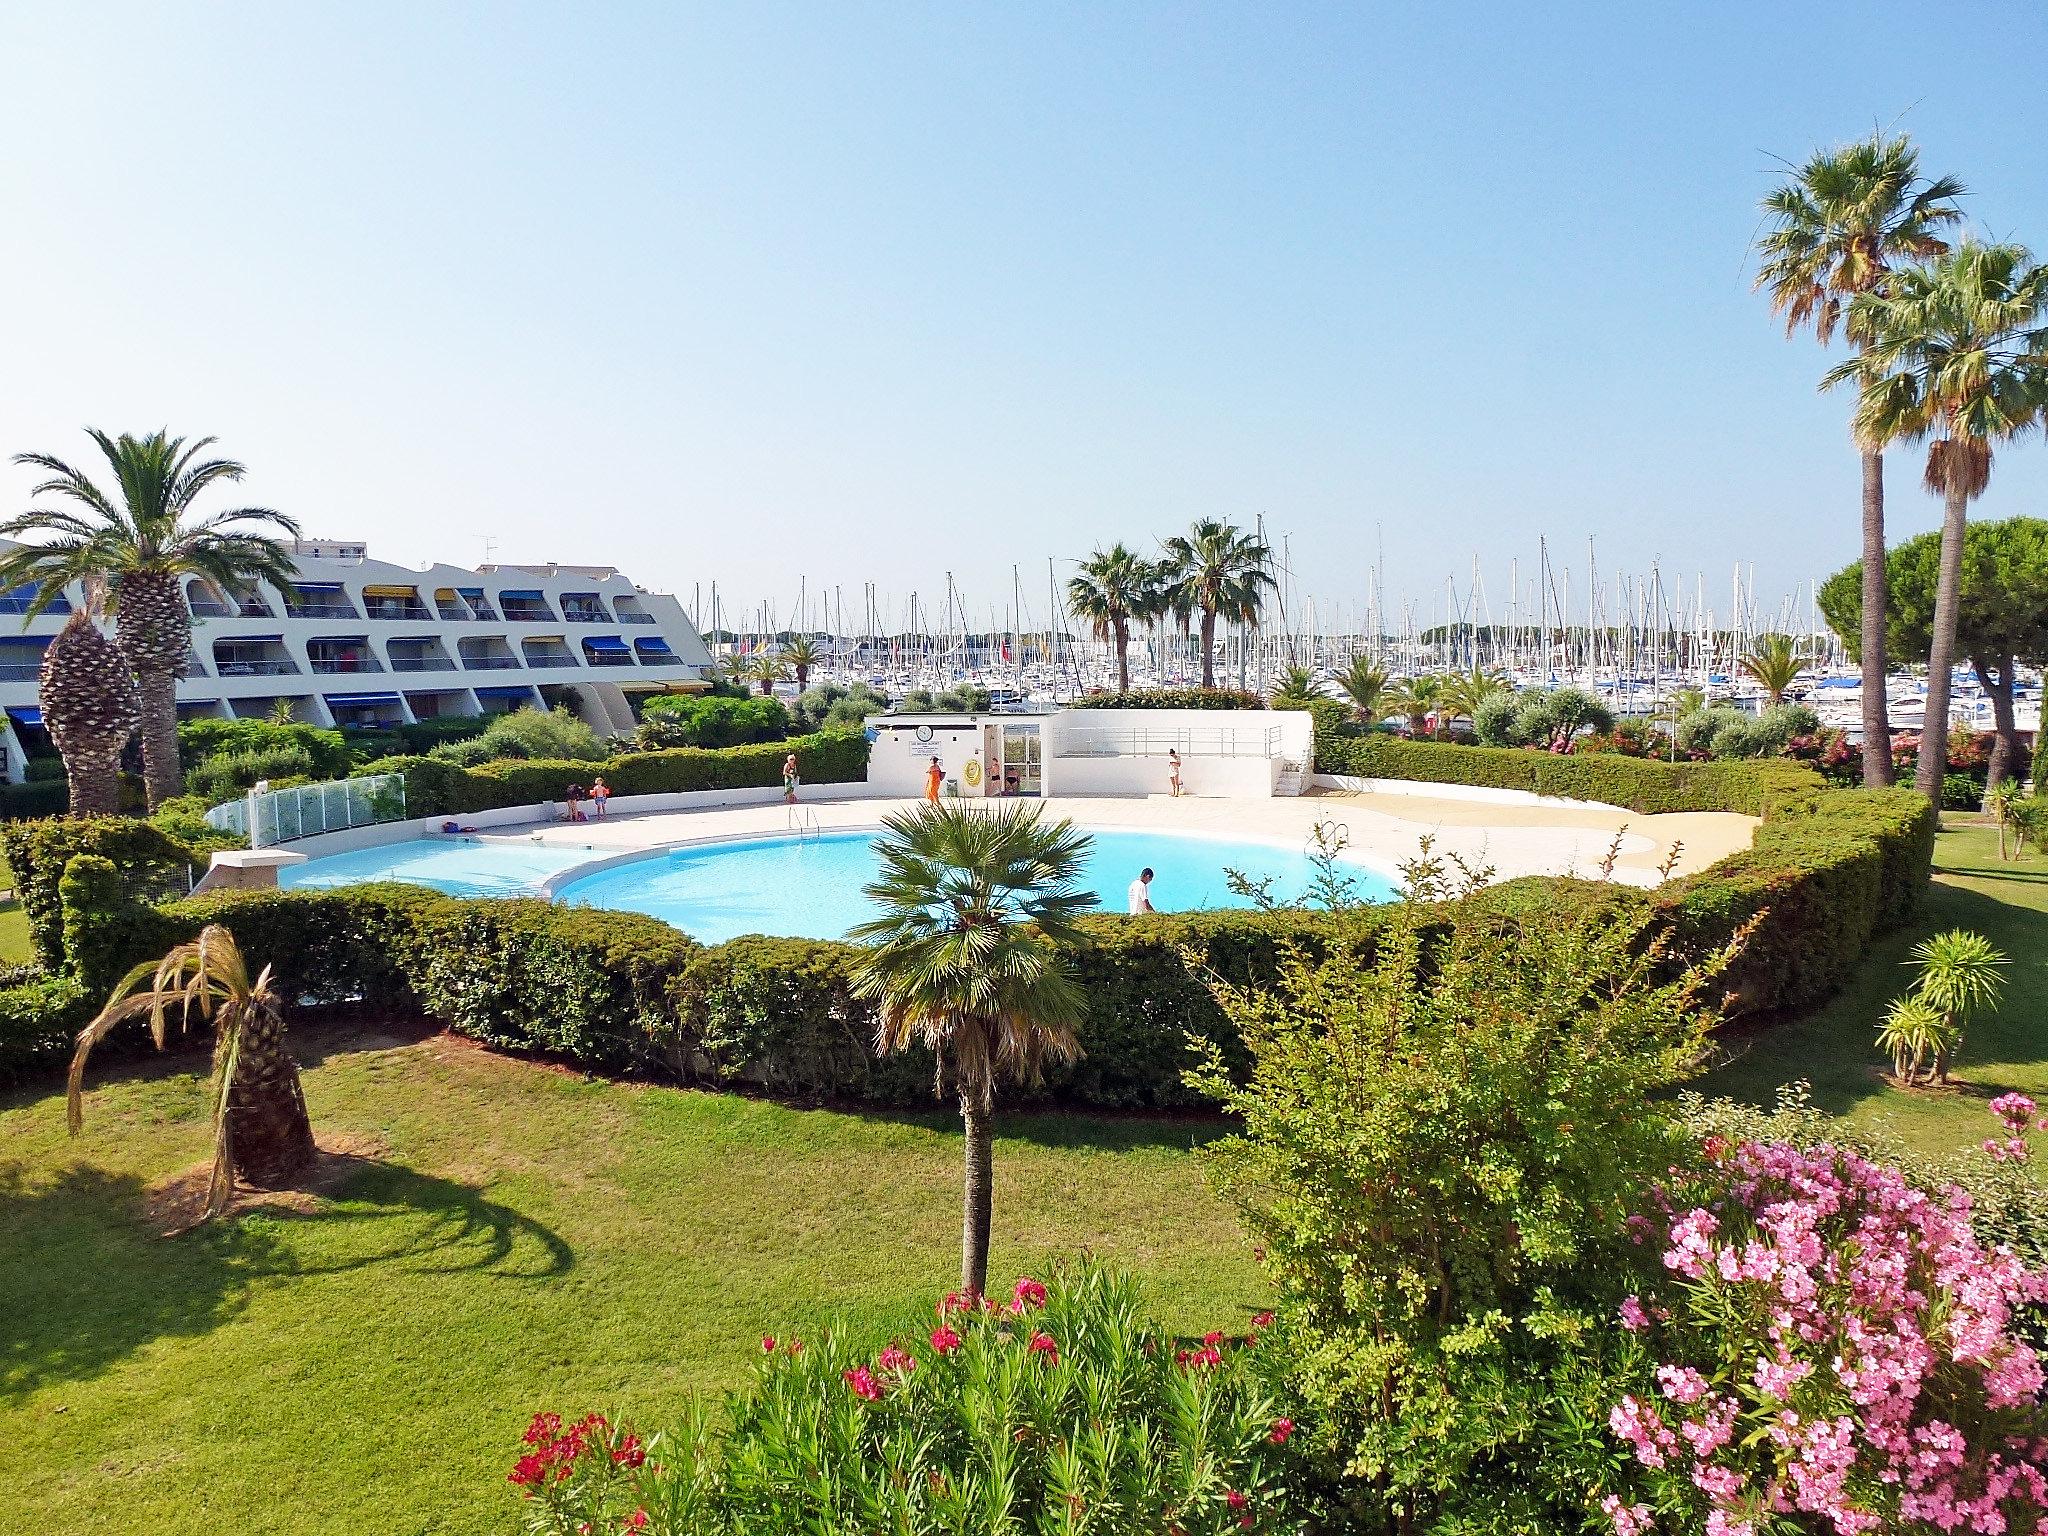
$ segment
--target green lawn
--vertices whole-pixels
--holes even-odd
[[[148,1188],[202,1159],[207,1139],[200,1083],[186,1072],[95,1073],[84,1135],[67,1141],[58,1096],[0,1098],[0,1269],[9,1290],[0,1331],[0,1531],[443,1533],[509,1529],[512,1506],[502,1482],[520,1430],[535,1408],[618,1408],[655,1421],[693,1390],[725,1387],[741,1375],[763,1332],[814,1330],[830,1310],[866,1312],[931,1301],[957,1278],[958,1121],[797,1110],[731,1096],[592,1082],[437,1039],[415,1044],[310,1032],[300,1042],[316,1128],[361,1142],[365,1160],[308,1210],[258,1212],[172,1241],[154,1236],[137,1214]],[[1140,1271],[1163,1319],[1189,1330],[1241,1324],[1264,1292],[1232,1214],[1207,1191],[1189,1149],[1205,1129],[1192,1123],[1069,1117],[1014,1117],[1000,1122],[993,1273],[1008,1278],[1085,1247]]]
[[[1875,947],[1860,975],[1827,1007],[1808,1019],[1738,1039],[1731,1048],[1733,1058],[1699,1085],[1704,1091],[1767,1104],[1781,1082],[1809,1080],[1817,1106],[1861,1124],[1882,1124],[1922,1151],[1947,1154],[1980,1143],[1994,1128],[1984,1102],[1998,1093],[2014,1088],[2048,1103],[2048,859],[2033,853],[2020,862],[2000,862],[1993,830],[1970,819],[1953,818],[1935,846],[1936,881],[1916,922]],[[1873,1043],[1876,1026],[1888,1000],[1905,989],[1912,974],[1905,963],[1912,945],[1934,931],[1960,926],[1984,933],[2011,959],[2006,997],[1998,1013],[1972,1022],[1956,1068],[1957,1085],[1952,1091],[1899,1091],[1878,1075],[1884,1061]]]

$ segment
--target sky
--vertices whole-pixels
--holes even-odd
[[[1644,5],[591,4],[85,5],[14,0],[0,11],[0,451],[91,455],[82,427],[213,435],[250,469],[245,497],[402,563],[543,560],[617,565],[646,585],[790,619],[798,596],[837,589],[851,618],[869,582],[895,618],[913,590],[936,610],[950,574],[978,623],[1002,616],[1014,589],[1041,623],[1049,579],[1112,538],[1146,548],[1200,516],[1266,524],[1327,629],[1360,610],[1377,563],[1389,619],[1442,617],[1448,576],[1463,604],[1477,555],[1492,617],[1504,617],[1511,559],[1526,584],[1545,536],[1561,562],[1703,584],[1723,613],[1738,563],[1767,608],[1856,555],[1858,475],[1844,398],[1815,392],[1829,358],[1809,339],[1788,342],[1752,286],[1756,205],[1786,159],[1884,125],[1912,132],[1928,169],[1962,177],[1976,227],[2048,251],[2048,13],[2033,3]],[[2048,449],[2038,439],[2005,452],[1977,516],[2048,511]],[[1890,455],[1890,524],[1900,537],[1938,524],[1910,448]],[[2,465],[0,511],[26,505],[30,473]]]

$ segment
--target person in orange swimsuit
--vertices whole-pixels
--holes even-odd
[[[939,800],[941,787],[945,776],[941,761],[937,756],[932,756],[926,775],[926,800],[934,804]]]

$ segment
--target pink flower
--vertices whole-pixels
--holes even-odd
[[[1277,1445],[1284,1445],[1294,1432],[1295,1425],[1291,1418],[1282,1417],[1275,1420],[1269,1432],[1268,1438],[1271,1443]]]
[[[2009,1092],[1992,1100],[1989,1105],[1990,1111],[2003,1122],[2009,1134],[2013,1136],[2023,1136],[2030,1126],[2037,1107],[2032,1099],[2018,1092]]]
[[[1270,1311],[1263,1311],[1254,1315],[1251,1321],[1251,1327],[1255,1330],[1262,1330],[1270,1327],[1274,1321],[1274,1313]]]
[[[951,1291],[947,1293],[940,1304],[939,1313],[942,1318],[953,1313],[970,1313],[978,1309],[980,1298],[972,1292]]]
[[[1226,1502],[1229,1508],[1234,1512],[1246,1510],[1250,1501],[1243,1493],[1234,1489],[1226,1491]]]
[[[1010,1306],[1011,1313],[1020,1315],[1028,1308],[1041,1308],[1046,1304],[1047,1290],[1043,1284],[1027,1277],[1017,1280]]]
[[[553,1440],[562,1426],[559,1415],[549,1412],[542,1412],[535,1415],[522,1437],[524,1444],[534,1445]]]
[[[764,1355],[772,1355],[777,1347],[777,1342],[773,1335],[764,1335],[761,1340],[761,1350]]]
[[[1649,1511],[1641,1506],[1624,1502],[1618,1495],[1609,1495],[1602,1500],[1600,1507],[1612,1522],[1616,1536],[1640,1536],[1651,1529],[1652,1517]]]
[[[843,1371],[843,1378],[856,1396],[871,1402],[880,1401],[884,1395],[884,1388],[867,1366],[861,1365]]]
[[[930,1345],[941,1356],[951,1355],[962,1347],[962,1336],[949,1326],[941,1325],[930,1334]]]
[[[633,1532],[643,1530],[649,1524],[649,1517],[644,1508],[636,1508],[632,1514],[622,1524],[622,1531]]]
[[[1632,1294],[1623,1299],[1619,1309],[1619,1316],[1623,1326],[1632,1332],[1642,1331],[1649,1326],[1650,1320],[1641,1305],[1638,1297]]]
[[[629,1433],[622,1438],[610,1456],[614,1464],[629,1468],[638,1468],[643,1465],[646,1459],[645,1449],[637,1436]]]
[[[915,1358],[893,1343],[879,1353],[876,1364],[882,1371],[906,1374],[915,1369]]]
[[[1034,1331],[1028,1342],[1029,1352],[1043,1356],[1048,1364],[1058,1364],[1059,1352],[1057,1343],[1050,1335],[1042,1331]]]

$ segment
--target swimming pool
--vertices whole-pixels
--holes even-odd
[[[429,839],[329,856],[283,872],[283,883],[297,887],[325,887],[385,878],[426,884],[455,895],[542,895],[551,883],[555,899],[572,904],[643,913],[665,920],[708,944],[747,934],[836,939],[873,913],[862,889],[878,872],[871,831],[833,833],[801,839],[784,836],[690,846],[621,861],[563,881],[553,879],[603,855],[587,847]],[[1303,899],[1313,872],[1304,850],[1266,843],[1151,831],[1091,830],[1092,845],[1081,879],[1109,912],[1124,912],[1126,888],[1144,866],[1153,868],[1152,901],[1161,912],[1249,906],[1228,887],[1227,870],[1272,880],[1271,895],[1284,904]],[[1374,869],[1346,861],[1361,900],[1390,900],[1394,886]]]

